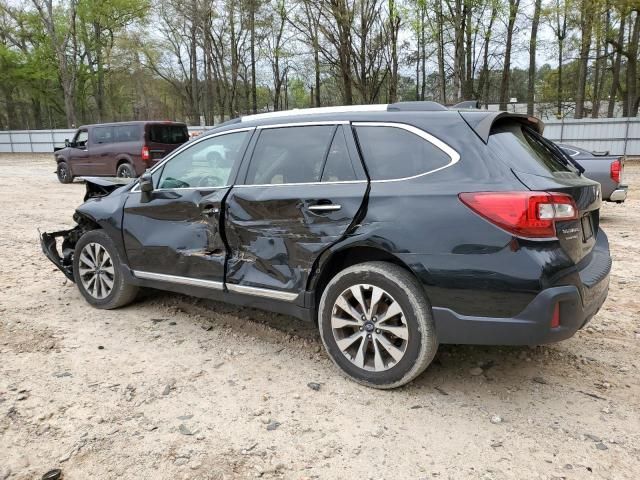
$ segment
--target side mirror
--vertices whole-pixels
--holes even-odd
[[[139,183],[141,192],[146,193],[151,193],[154,189],[153,184],[153,180],[151,174],[147,172],[145,172],[145,173],[141,175]]]
[[[70,142],[68,138],[64,140],[65,147],[69,147],[70,146]]]

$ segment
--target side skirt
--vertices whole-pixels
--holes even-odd
[[[130,281],[138,286],[174,292],[196,297],[219,301],[245,307],[254,308],[292,316],[307,321],[315,321],[315,315],[313,309],[301,306],[305,299],[306,295],[247,286],[230,284],[225,285],[221,282],[147,272],[135,271],[131,270],[128,276]]]

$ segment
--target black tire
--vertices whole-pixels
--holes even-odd
[[[136,175],[135,171],[132,165],[128,163],[122,163],[122,164],[118,166],[116,174],[117,177],[124,178],[134,178]]]
[[[135,298],[138,292],[138,287],[126,282],[121,267],[122,262],[114,243],[103,230],[93,230],[84,234],[76,244],[75,249],[73,263],[74,278],[80,292],[88,303],[99,309],[114,309],[131,303]],[[105,290],[94,292],[90,291],[92,284],[86,285],[84,280],[89,278],[91,274],[84,273],[89,266],[81,257],[88,252],[84,249],[87,245],[89,249],[102,248],[107,253],[110,260],[106,265],[101,265],[97,268],[102,270],[97,276],[106,275],[107,280],[98,282],[105,286],[108,279],[112,283],[111,290],[101,298],[100,293],[104,294]],[[94,259],[91,254],[89,260]],[[108,273],[112,269],[112,274]]]
[[[58,179],[61,183],[66,184],[73,183],[74,177],[68,164],[63,161],[57,163],[56,173]]]
[[[318,321],[321,337],[326,350],[333,362],[350,378],[357,382],[373,388],[386,389],[394,388],[407,384],[423,372],[433,359],[437,351],[438,345],[431,309],[421,285],[415,277],[405,269],[387,262],[367,262],[350,267],[338,273],[328,284],[324,290],[319,305]],[[378,323],[370,322],[376,327],[374,331],[367,330],[371,325],[359,327],[347,327],[355,335],[367,335],[367,331],[377,334],[364,349],[369,359],[373,355],[377,356],[383,345],[378,339],[380,333],[385,335],[385,341],[399,342],[404,350],[403,356],[396,362],[390,355],[383,364],[386,369],[372,370],[362,368],[354,363],[353,355],[349,358],[338,346],[331,319],[334,309],[338,308],[334,303],[344,294],[350,295],[347,290],[356,285],[372,286],[383,290],[389,303],[397,302],[401,310],[401,316],[389,317],[403,320],[394,320],[403,330],[406,340],[379,330],[384,320],[377,319]],[[381,302],[382,308],[385,309],[387,304]],[[384,354],[389,354],[390,350],[385,349]],[[376,307],[376,311],[380,311],[380,307]],[[369,363],[368,368],[374,367]]]

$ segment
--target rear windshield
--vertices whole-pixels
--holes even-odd
[[[490,149],[512,168],[517,171],[542,175],[559,172],[572,172],[577,173],[576,169],[570,165],[567,159],[561,157],[562,153],[555,152],[543,137],[527,126],[517,123],[499,125],[493,129],[488,142]]]
[[[180,144],[184,143],[189,139],[187,127],[183,125],[174,125],[152,124],[148,126],[148,133],[150,142],[166,144]]]

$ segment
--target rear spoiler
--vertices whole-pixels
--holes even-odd
[[[457,111],[463,119],[476,134],[484,143],[488,143],[488,138],[495,123],[503,120],[508,119],[525,124],[542,134],[544,130],[544,123],[539,119],[535,117],[522,114],[503,112],[475,111],[470,110],[464,111]]]

